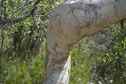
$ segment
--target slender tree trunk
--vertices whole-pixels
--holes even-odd
[[[60,43],[61,42],[56,40],[57,36],[55,36],[49,29],[48,40],[48,56],[47,67],[46,74],[46,78],[44,82],[44,84],[69,84],[69,78],[70,62],[69,51],[67,47]]]
[[[66,50],[64,53],[64,51],[60,51],[52,52],[51,54],[51,51],[48,52],[50,52],[49,54],[47,68],[47,72],[46,76],[47,76],[45,81],[44,84],[69,84],[69,73],[70,71],[69,72],[70,68],[70,56],[69,58],[66,54]]]

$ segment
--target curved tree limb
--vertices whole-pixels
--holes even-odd
[[[62,80],[58,80],[59,76],[63,73],[60,72],[64,71],[64,67],[67,62],[68,57],[68,53],[71,47],[85,36],[91,36],[94,34],[104,30],[104,27],[121,21],[122,20],[126,18],[126,4],[125,6],[126,0],[66,0],[63,4],[56,8],[50,15],[47,35],[48,49],[48,54],[47,73],[46,75],[47,77],[45,84],[68,84],[68,82]],[[51,79],[50,77],[51,75]]]

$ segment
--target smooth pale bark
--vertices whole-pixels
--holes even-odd
[[[69,78],[70,66],[70,62],[71,60],[69,56],[68,58],[68,50],[65,48],[58,47],[56,44],[54,47],[49,47],[48,53],[49,51],[48,55],[48,59],[47,70],[47,76],[45,81],[44,84],[69,84]]]
[[[48,59],[47,66],[46,77],[46,81],[45,79],[44,84],[69,84],[69,74],[70,70],[69,72],[70,68],[70,57],[67,55],[69,55],[68,48],[69,47],[67,47],[63,45],[62,45],[55,40],[55,33],[51,32],[49,32],[48,35]]]
[[[63,4],[56,8],[49,16],[49,21],[47,37],[48,41],[48,60],[47,69],[46,74],[47,72],[47,77],[45,83],[43,84],[68,84],[68,82],[64,82],[63,80],[67,77],[63,77],[67,74],[65,74],[61,77],[63,70],[64,72],[64,67],[67,62],[69,49],[76,43],[85,36],[92,35],[104,29],[104,26],[115,23],[125,18],[126,18],[126,0],[66,0]],[[61,81],[60,77],[63,78]]]

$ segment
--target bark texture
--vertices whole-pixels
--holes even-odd
[[[69,68],[69,65],[68,67],[64,69],[66,63],[67,64],[68,63],[67,58],[68,60],[68,53],[70,48],[82,38],[85,36],[93,35],[93,34],[103,30],[104,28],[104,26],[115,23],[125,18],[126,18],[126,0],[66,0],[63,4],[56,8],[53,12],[49,14],[49,21],[47,37],[48,41],[48,54],[47,73],[47,78],[44,84],[68,84],[69,78],[68,72],[67,68]]]

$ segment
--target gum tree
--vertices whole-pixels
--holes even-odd
[[[109,25],[120,21],[125,19],[126,17],[126,9],[125,5],[126,1],[124,0],[68,0],[54,10],[49,16],[49,20],[47,36],[48,48],[48,61],[47,65],[46,78],[44,84],[69,84],[69,78],[70,62],[69,51],[74,44],[75,44],[84,37],[92,35],[100,31],[103,31],[104,27]]]

